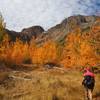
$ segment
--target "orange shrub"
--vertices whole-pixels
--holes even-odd
[[[70,67],[81,66],[85,66],[86,64],[95,65],[98,63],[100,63],[100,55],[99,57],[96,53],[96,49],[97,47],[100,48],[96,45],[99,45],[95,43],[95,45],[91,42],[89,41],[91,41],[95,38],[94,37],[93,35],[90,35],[89,39],[86,39],[86,37],[85,33],[82,33],[82,34],[78,31],[77,33],[75,30],[75,33],[69,33],[66,39],[66,44],[63,50],[62,57],[62,59],[60,63],[65,67]],[[93,33],[88,33],[91,34]]]
[[[42,47],[36,47],[36,49],[34,49],[34,53],[31,55],[33,55],[32,60],[33,63],[41,63],[42,64],[48,62],[52,62],[56,61],[57,57],[57,51],[56,44],[52,41],[48,41],[45,43],[44,44]]]

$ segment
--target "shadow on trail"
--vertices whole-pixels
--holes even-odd
[[[97,98],[100,98],[100,91],[96,93],[93,97],[94,98],[97,100],[100,100],[100,99]]]

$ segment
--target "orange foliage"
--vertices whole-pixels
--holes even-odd
[[[57,46],[59,45],[55,42],[51,40],[46,41],[42,46],[37,45],[36,46],[35,41],[33,38],[29,44],[28,43],[24,43],[18,39],[17,38],[16,42],[9,42],[10,38],[6,35],[4,39],[0,44],[0,62],[6,63],[9,64],[14,64],[31,63],[36,63],[43,64],[49,62],[59,63],[65,67],[66,67],[85,66],[86,64],[95,65],[99,63],[100,63],[100,43],[98,37],[100,36],[100,32],[98,30],[100,27],[96,27],[96,26],[98,23],[91,28],[90,28],[89,32],[83,32],[79,29],[81,28],[77,28],[72,32],[74,33],[69,33],[66,38],[65,43],[63,47],[63,49],[61,45]]]
[[[62,57],[61,64],[66,67],[70,67],[74,66],[72,67],[79,66],[85,66],[86,64],[95,65],[99,63],[100,63],[100,54],[99,57],[96,53],[96,47],[98,47],[99,50],[100,48],[100,46],[97,46],[98,44],[95,43],[95,45],[90,41],[93,41],[94,37],[95,36],[89,35],[92,36],[88,38],[90,39],[86,39],[86,37],[87,37],[85,33],[82,34],[78,31],[76,31],[73,33],[68,34],[67,38],[66,39],[66,44],[63,51]],[[87,33],[90,34],[92,33]]]
[[[34,40],[31,41],[30,44],[26,43],[24,43],[18,39],[17,38],[16,42],[12,43],[9,43],[9,41],[7,37],[6,36],[4,40],[2,44],[1,42],[0,55],[0,60],[1,62],[5,62],[9,64],[9,63],[12,64],[21,64],[26,62],[29,63],[38,63],[42,64],[48,62],[55,62],[57,59],[57,55],[56,51],[57,53],[56,43],[55,43],[52,41],[48,41],[45,43],[44,44],[44,45],[39,47],[36,45]],[[30,62],[27,62],[28,61]]]
[[[33,63],[41,63],[42,64],[48,62],[55,62],[57,59],[57,52],[56,54],[57,50],[56,45],[53,41],[48,41],[45,43],[44,44],[42,47],[37,47],[34,51],[33,57],[32,60]]]

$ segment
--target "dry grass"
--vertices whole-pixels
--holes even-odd
[[[81,84],[82,78],[82,74],[80,72],[76,71],[74,71],[62,72],[58,70],[54,70],[50,69],[52,70],[48,70],[36,71],[37,70],[30,72],[24,72],[20,71],[16,72],[12,72],[8,75],[9,77],[9,78],[5,80],[3,84],[0,85],[0,100],[84,100],[84,89]],[[95,89],[93,93],[94,97],[94,100],[100,100],[100,82],[99,84],[100,79],[100,75],[98,73],[96,76],[96,85]],[[14,76],[16,77],[13,77]]]

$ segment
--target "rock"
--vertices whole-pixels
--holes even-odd
[[[17,38],[18,38],[24,42],[28,41],[26,42],[29,42],[34,36],[35,39],[41,35],[44,31],[44,29],[40,26],[33,26],[31,27],[23,29],[21,32],[16,32],[11,30],[5,29],[6,33],[10,36],[11,40],[11,41],[15,41],[16,39]]]
[[[64,44],[64,42],[66,38],[67,34],[73,32],[76,28],[80,28],[82,31],[88,29],[86,28],[90,28],[97,20],[98,19],[100,19],[100,17],[96,16],[86,16],[79,15],[75,16],[72,16],[65,19],[59,24],[51,28],[46,31],[44,31],[44,29],[40,26],[34,26],[27,28],[24,29],[20,32],[10,31],[6,29],[7,33],[15,40],[16,37],[21,39],[23,41],[29,41],[33,38],[31,37],[34,37],[37,44],[42,44],[48,40],[50,40],[50,39],[55,41],[61,44]]]
[[[61,66],[57,64],[52,62],[47,62],[49,63],[45,63],[44,66],[46,68],[51,69],[55,67],[59,67]]]
[[[72,16],[65,19],[59,24],[51,28],[47,31],[43,35],[38,41],[39,43],[47,41],[49,39],[53,40],[59,43],[63,44],[67,35],[67,34],[72,32],[77,28],[79,27],[82,31],[85,29],[86,29],[92,26],[99,17],[95,16],[85,16],[80,15],[76,16]]]
[[[9,37],[10,35],[11,41],[15,41],[17,39],[15,38],[20,38],[20,32],[16,32],[11,30],[5,29],[5,31],[8,35]]]
[[[32,38],[33,36],[36,40],[37,37],[41,35],[44,31],[44,29],[40,26],[31,26],[33,27],[26,28],[21,31],[20,35],[22,40],[26,41],[30,41]]]

